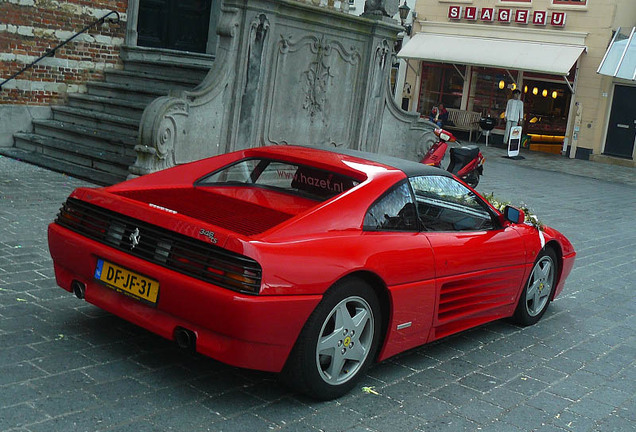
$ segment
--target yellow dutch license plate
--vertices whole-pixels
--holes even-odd
[[[94,277],[119,292],[151,305],[156,305],[159,292],[159,282],[104,260],[98,259]]]

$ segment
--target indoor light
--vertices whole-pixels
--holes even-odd
[[[544,97],[547,97],[548,93],[548,90],[546,89],[544,89],[542,93],[543,98]]]
[[[552,98],[555,99],[557,98],[558,94],[556,90],[552,92]]]
[[[527,93],[528,92],[528,88],[527,84],[524,88],[524,93]]]
[[[517,88],[517,87],[516,83],[513,83],[511,87],[512,90],[516,90]]]
[[[505,83],[502,79],[499,83],[499,89],[504,89],[505,85]]]
[[[533,94],[536,95],[538,94],[538,88],[536,87],[534,87],[532,91]]]

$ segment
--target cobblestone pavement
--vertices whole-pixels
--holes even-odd
[[[482,141],[479,145],[484,155],[488,160],[487,164],[496,157],[498,162],[510,163],[516,166],[563,173],[602,180],[610,182],[627,184],[636,186],[636,168],[613,165],[609,166],[602,163],[596,163],[584,160],[572,159],[558,155],[548,153],[534,152],[523,150],[521,154],[525,159],[517,160],[506,159],[507,151],[506,149],[491,146],[485,147]]]
[[[278,384],[274,375],[232,368],[206,358],[181,352],[172,344],[73,297],[56,286],[46,242],[46,228],[71,190],[87,183],[6,158],[0,158],[0,431],[59,431],[369,431],[636,431],[636,323],[635,319],[636,265],[636,187],[630,181],[610,182],[591,177],[611,179],[617,167],[598,164],[587,169],[604,173],[587,177],[559,173],[559,166],[592,163],[550,158],[551,172],[539,156],[528,155],[523,162],[499,158],[499,150],[488,148],[484,178],[478,189],[505,199],[528,204],[542,220],[566,233],[578,251],[577,261],[563,293],[537,325],[521,329],[503,320],[407,352],[375,366],[352,393],[336,401],[319,402],[292,394]],[[377,394],[362,392],[362,386],[372,387]],[[634,171],[623,174],[628,181]]]

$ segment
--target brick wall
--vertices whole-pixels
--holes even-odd
[[[74,0],[66,1],[44,0],[0,0],[0,82],[41,56],[49,48],[53,48],[89,24],[112,10],[119,11],[122,19],[120,23],[107,22],[92,28],[55,52],[55,56],[45,58],[33,68],[5,84],[0,91],[0,104],[15,104],[45,105],[63,99],[67,93],[83,92],[87,81],[101,78],[104,68],[119,67],[119,46],[123,44],[126,27],[127,1],[90,1]]]

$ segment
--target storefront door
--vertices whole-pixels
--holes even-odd
[[[211,0],[140,0],[138,16],[138,38],[137,43],[141,46],[205,53],[207,44],[210,21]]]
[[[632,102],[636,99],[636,87],[620,86],[620,85],[615,86],[612,107],[609,122],[604,154],[619,157],[632,159],[634,150],[634,145],[636,138],[636,111]]]

